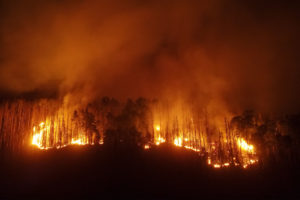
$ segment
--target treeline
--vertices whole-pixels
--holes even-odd
[[[294,164],[299,163],[300,159],[300,114],[289,115],[261,114],[257,113],[254,111],[248,110],[238,116],[233,117],[230,124],[233,129],[240,132],[243,136],[251,141],[255,145],[258,156],[261,162],[265,164],[287,163]]]
[[[180,146],[195,150],[200,154],[210,158],[214,163],[223,163],[228,162],[242,164],[248,163],[257,157],[259,161],[263,165],[282,162],[292,164],[299,163],[300,123],[300,115],[290,115],[260,114],[253,111],[247,111],[228,120],[225,116],[221,121],[222,126],[214,124],[215,122],[205,110],[197,110],[189,108],[189,105],[175,105],[164,104],[156,100],[150,100],[142,98],[135,100],[128,99],[125,103],[112,98],[104,97],[85,105],[74,105],[67,102],[56,100],[20,100],[2,101],[0,105],[0,152],[11,151],[15,152],[30,148],[34,127],[43,131],[41,142],[41,146],[47,148],[59,148],[71,144],[73,140],[79,140],[85,144],[103,144],[108,147],[116,147],[120,145],[126,145],[130,147],[142,147],[146,144],[158,144],[163,140],[168,143],[174,143]],[[244,151],[235,142],[242,139],[255,146],[255,152]],[[41,122],[45,123],[45,127],[39,127]]]

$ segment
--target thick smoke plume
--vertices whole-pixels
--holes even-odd
[[[104,96],[111,96],[119,99],[143,97],[167,100],[171,102],[184,101],[196,103],[200,107],[205,106],[212,110],[236,112],[246,109],[256,109],[261,111],[290,112],[299,111],[300,95],[296,94],[300,88],[298,50],[299,44],[298,11],[291,1],[287,3],[276,1],[252,1],[248,3],[234,0],[226,1],[219,0],[207,1],[186,0],[144,1],[135,0],[97,1],[49,1],[30,0],[26,1],[3,0],[1,4],[0,19],[0,89],[2,97],[15,96],[45,96],[68,97],[77,101],[88,101]]]

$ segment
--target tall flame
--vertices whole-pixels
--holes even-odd
[[[69,140],[63,144],[50,145],[50,126],[47,122],[41,122],[38,126],[34,126],[33,128],[32,145],[33,145],[40,149],[45,150],[53,148],[57,148],[57,149],[68,146],[69,145],[88,145],[86,144],[94,145],[94,142],[87,142],[89,141],[87,136],[86,135],[81,133],[75,137],[72,137],[71,140]],[[99,144],[103,144],[103,140],[102,138],[99,142]]]
[[[237,141],[238,146],[244,151],[248,152],[249,153],[254,153],[254,146],[247,143],[243,138],[239,138]]]

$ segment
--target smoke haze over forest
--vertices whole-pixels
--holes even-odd
[[[257,1],[245,2],[234,0],[225,0],[201,1],[191,0],[181,1],[177,0],[151,1],[126,0],[106,1],[53,1],[44,1],[30,0],[26,1],[0,0],[0,89],[1,97],[34,95],[63,97],[67,95],[79,101],[89,101],[104,96],[114,97],[120,99],[144,97],[172,101],[180,101],[197,102],[198,106],[204,106],[218,110],[223,109],[230,112],[238,112],[245,109],[255,109],[261,111],[283,112],[287,113],[300,111],[300,97],[298,93],[300,88],[299,49],[299,11],[293,1]]]

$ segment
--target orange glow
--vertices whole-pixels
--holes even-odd
[[[255,164],[253,163],[258,162],[256,161],[251,159],[250,162],[251,164]]]
[[[174,141],[174,145],[177,146],[182,147],[182,138],[175,138]]]
[[[254,153],[254,147],[253,145],[249,145],[243,138],[239,138],[237,141],[238,146],[244,151],[246,151],[250,153]]]
[[[211,163],[211,159],[209,158],[208,158],[207,163],[209,165],[213,164]]]
[[[155,128],[156,131],[160,131],[160,126],[158,125],[156,125]]]
[[[221,168],[221,165],[219,164],[214,164],[213,167],[216,168]]]
[[[99,143],[100,145],[104,144],[104,140],[102,139],[100,139]]]
[[[66,141],[65,143],[58,145],[50,145],[50,129],[49,120],[44,121],[46,122],[42,122],[37,126],[33,127],[32,145],[33,145],[40,149],[45,150],[52,148],[57,148],[57,149],[65,147],[69,145],[85,145],[89,144],[93,146],[94,142],[88,142],[88,139],[86,135],[82,133],[78,133],[77,137],[71,138],[71,141]],[[237,146],[242,150],[242,163],[233,162],[236,167],[240,165],[246,169],[250,165],[257,163],[259,161],[255,157],[254,147],[252,144],[248,144],[243,138],[238,138],[236,141]],[[195,144],[187,137],[175,137],[173,144],[176,146],[191,150],[196,152],[200,152],[200,146],[196,147],[192,145]],[[229,161],[221,163],[219,159],[212,159],[212,157],[208,157],[207,162],[208,165],[212,165],[214,169],[215,168],[229,167],[230,165]],[[154,144],[159,145],[166,142],[166,139],[159,134],[155,140]],[[150,149],[150,144],[145,144],[143,148],[147,150]],[[211,144],[211,149],[215,149],[216,145],[213,141]],[[99,140],[99,144],[103,144],[103,138]],[[188,141],[191,145],[183,145]],[[156,127],[156,130],[160,130],[160,127]],[[233,158],[234,162],[236,159],[234,156]]]
[[[41,143],[43,135],[43,131],[38,132],[40,133],[36,133],[33,135],[32,144],[38,147],[39,148],[43,147],[42,146]],[[35,127],[33,131],[35,132]]]
[[[165,139],[160,136],[156,139],[156,140],[155,144],[158,145],[162,144],[160,143],[164,143],[167,141]]]
[[[72,139],[71,144],[80,145],[84,145],[88,143],[84,143],[80,137],[79,139],[75,140],[76,139]]]
[[[47,149],[50,147],[44,147],[43,145],[43,141],[44,133],[47,129],[47,127],[45,127],[45,123],[43,122],[41,122],[38,127],[34,127],[33,129],[33,133],[32,144],[33,145],[37,146],[37,148],[42,149]],[[38,132],[37,130],[38,128]]]
[[[225,163],[224,162],[223,166],[227,167],[231,165],[229,163]]]
[[[234,166],[241,166],[242,168],[246,168],[257,163],[258,159],[256,154],[254,145],[249,143],[243,138],[232,133],[233,137],[227,139],[225,130],[220,127],[217,137],[212,137],[209,133],[197,128],[206,124],[195,124],[198,123],[202,123],[196,120],[187,120],[176,113],[174,114],[173,120],[160,116],[153,119],[150,125],[152,128],[153,140],[146,141],[145,145],[140,147],[146,150],[151,149],[151,145],[159,145],[167,142],[175,146],[187,149],[196,152],[201,156],[207,156],[207,164],[215,168],[220,168]],[[68,110],[59,109],[53,116],[49,116],[43,121],[32,128],[32,145],[39,149],[62,148],[71,145],[86,145],[103,144],[104,142],[103,132],[98,135],[94,132],[91,131],[87,133],[85,128],[81,124],[77,125],[72,120],[72,116]],[[233,151],[233,158],[229,153],[229,146]],[[220,145],[223,152],[219,153]],[[176,127],[170,123],[176,124]],[[172,118],[170,114],[168,117]]]
[[[200,150],[196,148],[186,145],[185,144],[184,148],[192,150],[196,152],[200,152]]]
[[[50,144],[50,124],[49,126],[47,119],[46,122],[41,122],[38,126],[34,126],[33,128],[32,139],[31,144],[42,150],[46,150],[48,149],[55,148],[59,149],[65,147],[69,145],[88,145],[86,144],[94,145],[94,142],[88,142],[88,139],[86,135],[82,133],[80,133],[77,137],[71,138],[71,141],[65,141],[65,143],[63,144]],[[99,144],[103,144],[103,139],[100,139]]]

